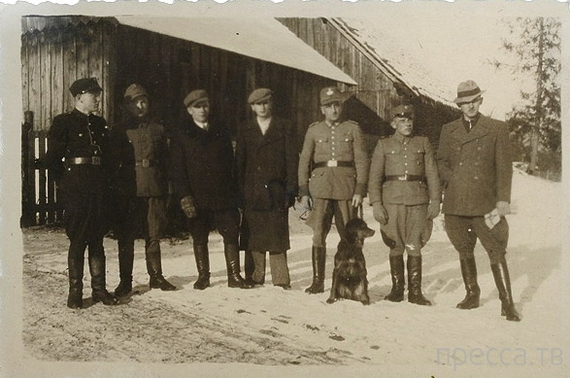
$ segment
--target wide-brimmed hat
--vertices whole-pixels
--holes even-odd
[[[206,91],[202,89],[197,89],[199,90],[194,90],[189,93],[185,98],[183,102],[186,107],[193,106],[191,105],[195,104],[200,101],[205,101],[209,100],[209,97]]]
[[[458,85],[457,92],[457,97],[454,101],[456,104],[467,103],[472,101],[481,96],[485,91],[482,91],[479,87],[475,82],[471,80],[466,80],[468,81],[462,82]]]

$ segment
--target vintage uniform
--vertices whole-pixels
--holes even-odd
[[[150,120],[147,116],[136,117],[129,114],[125,121],[115,126],[110,135],[111,154],[114,171],[113,179],[114,197],[114,231],[118,240],[119,251],[120,285],[115,291],[116,296],[124,296],[132,290],[132,275],[134,255],[134,242],[140,233],[145,239],[145,256],[151,287],[174,291],[175,287],[166,281],[162,274],[160,240],[164,227],[167,223],[164,197],[167,192],[167,143],[165,131],[163,126]],[[147,97],[146,91],[137,84],[133,84],[125,91],[125,100],[130,101],[143,96]]]
[[[82,304],[84,253],[87,246],[92,289],[94,301],[101,301],[105,304],[115,304],[117,300],[106,291],[105,256],[102,240],[109,229],[107,206],[109,177],[108,173],[109,163],[109,127],[105,119],[94,114],[84,114],[76,108],[72,111],[55,117],[48,135],[48,150],[41,164],[52,171],[58,181],[63,201],[65,229],[70,242],[68,258],[70,294],[67,306],[74,308],[80,308]],[[96,80],[92,79],[78,79],[70,88],[71,95],[75,96],[93,92],[100,93],[101,89]]]

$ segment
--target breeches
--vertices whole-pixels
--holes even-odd
[[[388,215],[388,222],[380,227],[382,236],[384,242],[390,249],[390,256],[402,255],[405,251],[412,256],[421,256],[421,249],[427,242],[431,236],[433,222],[427,219],[427,204],[414,205],[410,206],[401,204],[385,204],[384,206]]]
[[[353,207],[350,200],[337,200],[314,198],[313,208],[307,221],[307,224],[312,227],[314,232],[313,239],[313,246],[318,247],[326,247],[326,238],[331,228],[333,216],[334,216],[336,227],[341,238],[345,238],[345,225],[352,219],[356,217],[357,213],[357,208]]]
[[[194,246],[203,246],[207,245],[210,231],[217,229],[221,236],[222,236],[224,245],[238,245],[239,229],[239,211],[236,209],[218,210],[220,211],[198,209],[198,215],[194,218],[188,220],[189,228],[193,241]]]
[[[113,226],[114,231],[120,243],[126,243],[133,244],[135,239],[141,234],[145,239],[147,246],[153,242],[159,242],[162,235],[163,228],[167,221],[164,200],[160,197],[125,197],[124,200],[128,201],[128,206],[125,207],[127,212],[123,218]]]

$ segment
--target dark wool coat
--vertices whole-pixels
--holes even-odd
[[[470,132],[466,131],[461,118],[443,126],[441,133],[438,152],[436,158],[441,178],[444,184],[444,196],[442,212],[446,214],[465,216],[481,216],[487,214],[495,208],[498,201],[510,202],[511,196],[512,162],[508,128],[504,123],[481,115],[478,121]]]
[[[172,185],[175,196],[178,200],[186,196],[192,196],[198,209],[218,211],[236,208],[237,204],[237,183],[233,174],[234,160],[232,143],[230,137],[216,124],[211,124],[207,132],[195,124],[189,115],[181,123],[178,130],[173,134],[171,141],[171,175]]]
[[[239,131],[236,146],[236,170],[247,223],[249,227],[249,235],[244,236],[250,241],[248,247],[253,250],[262,251],[283,251],[289,249],[288,212],[289,200],[297,195],[297,184],[298,154],[296,150],[296,128],[284,120],[273,118],[264,136],[256,120],[246,124]]]

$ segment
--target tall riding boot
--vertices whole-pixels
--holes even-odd
[[[105,258],[104,254],[98,253],[93,253],[90,250],[89,257],[89,264],[91,276],[92,292],[92,296],[93,302],[101,302],[105,305],[115,305],[118,303],[118,299],[107,291],[106,286],[106,273]]]
[[[118,297],[123,297],[128,295],[132,290],[132,276],[134,257],[134,242],[124,241],[119,240],[118,244],[119,250],[118,254],[119,266],[119,270],[120,280],[119,284],[115,289],[114,294]]]
[[[479,307],[480,293],[480,289],[477,282],[477,273],[476,262],[474,257],[468,257],[470,258],[460,259],[461,271],[466,291],[466,297],[455,307],[462,309],[471,309]]]
[[[245,280],[248,284],[252,284],[252,285],[256,282],[254,282],[252,277],[254,273],[255,267],[254,259],[253,258],[252,251],[248,249],[247,248],[244,252],[244,268]]]
[[[389,257],[391,278],[392,280],[392,288],[390,293],[384,297],[385,299],[393,302],[401,302],[404,298],[405,273],[404,272],[404,259],[403,255],[390,255]]]
[[[502,303],[501,310],[501,315],[506,317],[507,320],[512,321],[520,321],[520,317],[514,306],[514,303],[511,290],[510,277],[506,261],[504,257],[502,257],[498,264],[491,264],[491,268],[496,285],[499,293],[499,297]]]
[[[304,291],[310,294],[315,294],[324,292],[324,278],[325,274],[326,252],[326,247],[317,247],[313,246],[312,251],[313,280],[312,285]]]
[[[193,285],[194,289],[203,290],[209,286],[210,286],[210,277],[209,254],[207,245],[195,245],[193,246],[197,269],[198,273],[198,277],[197,281]]]
[[[74,309],[81,309],[83,302],[82,303],[83,291],[83,280],[84,258],[82,254],[80,257],[68,257],[69,279],[69,293],[67,301],[67,307]]]
[[[161,254],[160,245],[158,240],[152,240],[147,243],[145,254],[147,267],[147,271],[150,277],[149,284],[150,289],[158,288],[164,291],[171,291],[176,290],[176,287],[167,281],[164,277],[162,273],[161,260]]]
[[[423,305],[431,306],[431,302],[424,297],[421,290],[422,270],[422,256],[414,256],[408,255],[407,265],[408,275],[408,302]]]
[[[244,289],[253,287],[253,285],[249,284],[241,277],[240,272],[239,249],[237,244],[231,244],[227,245],[224,245],[224,252],[226,261],[228,280],[228,287],[235,288],[240,288]]]

